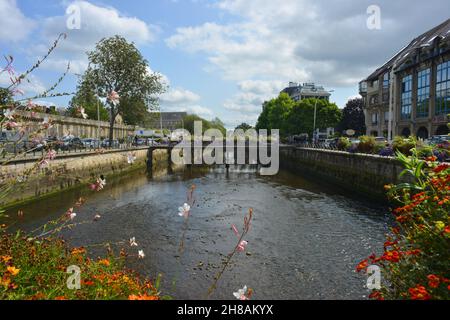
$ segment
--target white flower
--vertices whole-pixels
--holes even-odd
[[[94,220],[97,221],[102,217],[98,214],[97,213],[94,217]]]
[[[98,178],[97,183],[100,190],[103,189],[106,184],[106,179]]]
[[[133,164],[135,162],[136,158],[136,156],[134,156],[130,151],[127,155],[127,158],[128,164]]]
[[[144,252],[142,251],[144,250],[139,250],[138,253],[138,257],[141,259],[143,259],[145,256]]]
[[[190,207],[186,202],[183,206],[178,208],[179,212],[178,213],[179,216],[184,217],[188,217],[190,209]]]
[[[235,299],[242,300],[248,300],[248,297],[246,296],[247,290],[247,286],[243,286],[245,287],[243,289],[239,289],[238,291],[233,293],[233,295],[237,298]]]
[[[85,111],[84,107],[79,107],[78,110],[83,119],[87,119],[88,117],[88,116],[85,112]]]
[[[4,117],[10,120],[13,119],[14,111],[10,110],[12,109],[7,109],[4,113]]]
[[[131,247],[135,246],[139,246],[138,245],[136,241],[135,237],[134,237],[130,239],[130,245]]]
[[[77,215],[74,211],[73,213],[73,208],[70,208],[67,212],[67,216],[71,219],[69,220],[73,220]]]

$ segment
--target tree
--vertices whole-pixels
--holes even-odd
[[[88,53],[89,62],[89,66],[84,76],[88,83],[92,83],[99,96],[107,98],[111,93],[116,92],[120,98],[119,102],[108,100],[108,106],[110,125],[109,139],[112,141],[114,124],[117,115],[121,114],[126,117],[126,114],[134,109],[136,105],[128,102],[139,100],[144,103],[147,109],[154,109],[158,102],[157,95],[164,92],[164,87],[161,83],[161,75],[154,73],[149,73],[148,62],[143,57],[133,43],[128,43],[123,37],[115,35],[114,37],[103,39],[97,44],[95,49]]]
[[[89,119],[98,119],[98,112],[100,117],[99,120],[104,121],[109,121],[109,113],[105,105],[96,95],[92,85],[91,85],[86,81],[81,80],[77,87],[77,91],[69,103],[69,107],[67,109],[67,115],[74,117],[79,117],[79,113],[78,108],[83,107]]]
[[[245,123],[242,123],[235,128],[235,130],[239,130],[240,129],[246,131],[250,129],[252,129],[254,128],[250,125],[244,122]]]
[[[224,123],[217,117],[210,121],[210,128],[218,129],[225,137],[226,134],[226,129]]]
[[[285,93],[281,93],[278,97],[269,101],[264,103],[263,107],[263,111],[258,120],[257,126],[256,127],[258,130],[263,129],[271,130],[272,129],[279,129],[282,136],[286,136],[286,123],[287,117],[293,106],[295,102]]]
[[[363,135],[366,133],[365,118],[363,108],[364,106],[363,99],[359,98],[355,98],[348,101],[345,108],[343,110],[343,116],[341,121],[338,126],[338,131],[342,133],[346,130],[351,129],[355,130],[357,136]]]

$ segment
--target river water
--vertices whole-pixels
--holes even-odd
[[[259,176],[253,167],[235,166],[227,173],[223,167],[187,168],[169,175],[149,178],[143,170],[109,181],[105,190],[94,194],[87,192],[87,188],[71,191],[22,207],[25,217],[15,226],[29,230],[63,214],[79,196],[85,196],[88,202],[77,211],[77,221],[90,220],[97,212],[103,217],[97,222],[78,226],[62,233],[71,246],[86,246],[109,242],[114,243],[134,237],[147,256],[142,260],[132,257],[127,258],[127,265],[144,275],[154,278],[158,273],[162,273],[162,292],[178,299],[205,299],[210,286],[224,259],[236,245],[237,239],[231,228],[231,223],[240,226],[249,208],[253,208],[254,218],[250,231],[246,238],[248,244],[246,252],[237,254],[219,282],[216,291],[209,297],[213,299],[234,299],[232,293],[246,285],[254,290],[253,299],[364,299],[368,294],[364,277],[355,273],[355,265],[373,252],[380,253],[386,233],[391,222],[386,208],[342,193],[338,188],[303,178],[284,171],[273,177]],[[178,216],[178,207],[186,201],[187,190],[192,184],[196,184],[195,203],[186,229],[183,252],[178,251],[185,226],[184,219]],[[93,256],[105,256],[106,248],[94,246],[88,249]],[[126,246],[129,253],[136,254],[137,249]],[[113,246],[116,252],[124,245]],[[14,215],[17,208],[8,213]]]

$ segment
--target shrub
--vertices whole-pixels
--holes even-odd
[[[344,137],[340,137],[337,142],[337,146],[338,150],[344,151],[348,150],[351,146],[352,145],[349,139],[350,138]]]
[[[394,152],[398,151],[405,155],[411,156],[411,149],[415,148],[417,143],[416,138],[411,136],[412,137],[407,138],[399,136],[396,136],[393,141],[392,147],[393,145]]]
[[[357,148],[358,152],[365,153],[374,153],[376,142],[375,138],[371,136],[362,136],[359,138],[360,142]]]
[[[381,289],[373,291],[369,297],[376,299],[409,299],[418,300],[439,299],[450,300],[450,165],[438,163],[436,157],[429,157],[426,161],[419,159],[417,149],[411,149],[412,156],[408,157],[397,152],[397,158],[405,168],[401,175],[409,175],[411,183],[404,183],[394,186],[386,186],[390,198],[397,207],[393,212],[398,226],[391,229],[392,234],[388,236],[384,246],[384,253],[378,257],[374,254],[357,265],[357,271],[365,271],[370,264],[375,264],[380,267],[384,282]]]
[[[395,155],[395,153],[392,147],[388,146],[389,147],[384,147],[377,153],[381,156],[390,157]]]

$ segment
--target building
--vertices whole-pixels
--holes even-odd
[[[108,138],[109,136],[110,123],[106,121],[99,121],[95,120],[70,117],[46,113],[41,113],[19,110],[15,112],[29,123],[31,132],[37,131],[41,126],[40,124],[47,118],[52,124],[47,132],[47,136],[60,138],[71,135],[82,138]],[[125,125],[116,121],[113,130],[113,139],[125,139],[129,136],[133,135],[136,127],[134,126]]]
[[[396,135],[408,136],[413,135],[424,139],[430,136],[448,134],[449,130],[447,126],[447,114],[450,114],[450,19],[430,30],[416,38],[392,58],[361,82],[359,90],[364,99],[367,134],[375,136],[385,136],[390,138]],[[388,117],[392,113],[392,118]]]
[[[328,101],[330,96],[331,96],[330,92],[325,90],[323,86],[317,86],[313,83],[304,83],[301,85],[294,82],[290,82],[288,87],[282,90],[281,93],[286,93],[295,101],[300,101],[304,99],[313,98],[325,99]]]
[[[155,129],[164,129],[172,131],[177,129],[184,128],[183,119],[187,116],[187,112],[162,112],[160,113],[155,113],[153,119],[152,123],[150,124],[150,128]]]

